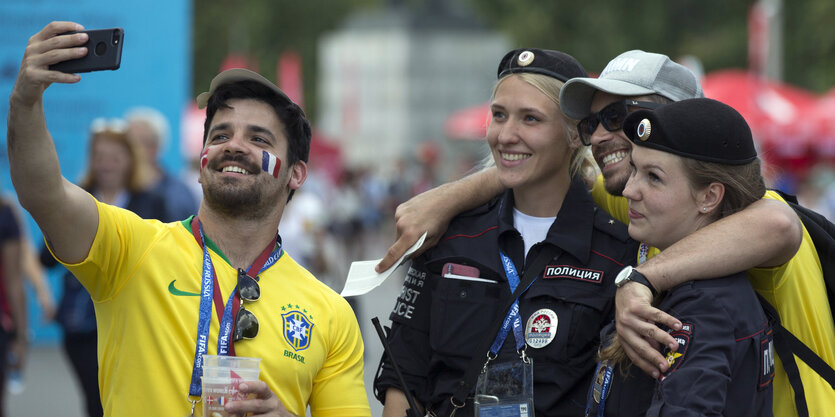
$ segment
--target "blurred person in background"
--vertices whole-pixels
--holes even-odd
[[[23,276],[32,284],[41,315],[41,320],[45,323],[53,320],[57,312],[52,290],[44,269],[41,263],[35,245],[24,232],[24,245],[22,249],[23,266]]]
[[[388,181],[380,175],[380,173],[369,167],[364,167],[360,172],[360,180],[359,188],[361,197],[364,203],[361,208],[360,216],[362,228],[362,257],[358,259],[367,259],[382,248],[384,244],[381,240],[383,238],[380,233],[384,219],[386,200],[387,202]]]
[[[161,196],[165,210],[163,215],[157,218],[164,222],[182,220],[197,213],[198,207],[198,202],[191,190],[185,183],[165,170],[162,166],[160,160],[161,154],[165,151],[170,140],[170,126],[164,115],[157,110],[149,107],[136,107],[126,112],[125,119],[127,123],[126,133],[129,139],[142,149],[142,154],[149,169],[149,190]]]
[[[331,221],[330,232],[341,244],[345,251],[346,260],[364,259],[361,241],[363,228],[362,217],[362,211],[365,204],[362,193],[360,171],[355,168],[348,168],[342,175],[338,184],[335,188],[329,208]]]
[[[294,194],[294,203],[286,208],[281,220],[279,228],[283,241],[284,250],[300,264],[309,270],[320,280],[336,291],[342,291],[323,273],[329,269],[326,265],[319,265],[316,260],[321,252],[321,243],[318,237],[323,233],[327,233],[327,228],[329,221],[328,211],[320,196],[306,189],[300,190]]]
[[[25,294],[23,289],[22,262],[23,257],[22,248],[22,226],[14,212],[12,206],[6,199],[0,198],[0,416],[4,415],[6,373],[8,369],[7,358],[11,357],[16,358],[15,366],[22,367],[25,362],[26,352],[28,348],[28,330],[25,300]]]
[[[12,209],[22,228],[21,233],[21,271],[23,276],[33,287],[40,313],[42,323],[48,323],[54,320],[56,312],[55,302],[46,272],[40,262],[35,248],[24,226],[24,221],[16,204]],[[25,389],[24,366],[23,359],[11,353],[8,357],[7,383],[6,387],[7,391],[14,395],[22,393]]]
[[[829,164],[823,163],[818,163],[809,170],[804,179],[799,183],[796,196],[800,204],[817,212],[826,217],[831,221],[835,221],[835,170]]]
[[[389,183],[387,197],[384,208],[388,217],[393,217],[397,206],[405,202],[414,195],[411,191],[409,165],[408,160],[404,157],[400,157],[395,161],[392,174],[389,179]]]
[[[159,219],[166,217],[164,202],[161,196],[149,190],[151,167],[147,166],[141,150],[127,135],[125,122],[120,119],[97,119],[92,122],[90,129],[89,157],[86,171],[79,185],[102,202],[127,209],[144,218]],[[98,383],[97,346],[97,332],[95,311],[90,295],[69,271],[62,267],[64,288],[57,312],[56,319],[64,333],[63,348],[83,392],[86,414],[91,417],[103,415]],[[57,267],[58,263],[44,245],[40,255],[41,263],[48,268]]]

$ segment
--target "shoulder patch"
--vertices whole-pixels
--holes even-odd
[[[664,349],[662,353],[664,354],[669,365],[669,369],[658,378],[661,382],[667,377],[674,373],[686,359],[686,354],[690,344],[692,343],[694,336],[694,326],[690,323],[682,322],[682,329],[675,331],[671,330],[667,332],[678,342],[678,349],[674,352],[667,348]]]
[[[759,341],[760,345],[760,374],[758,384],[759,392],[767,389],[774,379],[775,373],[775,354],[773,338],[773,332],[771,328],[767,327],[766,331],[764,331]]]

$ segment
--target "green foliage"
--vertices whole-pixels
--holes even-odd
[[[577,57],[591,73],[598,73],[611,58],[626,50],[635,49],[664,53],[673,57],[692,55],[701,59],[706,72],[724,68],[747,68],[747,16],[752,0],[707,1],[703,0],[583,1],[519,0],[249,0],[234,2],[215,0],[194,0],[194,93],[203,91],[217,71],[223,59],[231,52],[247,54],[256,60],[260,72],[273,80],[278,56],[288,48],[296,49],[302,57],[306,107],[311,114],[316,108],[317,42],[323,34],[337,29],[347,16],[362,9],[385,7],[392,4],[414,8],[424,7],[446,1],[467,7],[481,19],[511,37],[514,47],[528,46],[563,50]],[[784,79],[790,83],[821,93],[835,85],[835,31],[830,29],[831,16],[835,15],[835,2],[828,0],[784,0]]]
[[[792,1],[784,0],[785,19],[784,36],[784,73],[785,79],[788,83],[800,86],[819,92],[824,92],[835,87],[835,52],[835,33],[832,29],[832,17],[835,13],[835,2],[828,0],[808,0]]]
[[[256,63],[258,72],[275,82],[277,60],[281,53],[289,49],[297,51],[302,58],[305,107],[309,113],[314,110],[316,97],[314,88],[317,72],[317,48],[319,37],[325,33],[334,30],[350,12],[374,6],[379,7],[379,0],[246,0],[242,1],[194,0],[194,67],[193,90],[195,96],[206,89],[228,54],[237,53],[249,56]]]
[[[588,1],[490,0],[466,0],[484,19],[505,32],[514,40],[517,47],[530,46],[562,50],[575,56],[593,73],[599,72],[611,58],[629,49],[640,49],[668,54],[673,57],[689,54],[701,58],[707,68],[745,67],[747,58],[746,21],[748,1],[707,2],[698,0]]]
[[[706,72],[726,68],[747,68],[748,12],[754,0],[705,1],[701,0],[583,1],[495,0],[464,0],[489,23],[506,32],[514,40],[517,47],[528,46],[563,50],[577,57],[590,72],[599,72],[611,58],[628,49],[640,49],[667,54],[672,57],[692,55],[701,59]],[[784,0],[783,41],[784,75],[785,82],[821,93],[833,87],[835,80],[835,31],[831,30],[831,18],[835,13],[835,3],[830,0]]]

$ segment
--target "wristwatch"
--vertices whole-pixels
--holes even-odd
[[[644,285],[648,287],[651,292],[653,297],[655,297],[659,294],[646,277],[631,266],[627,266],[615,277],[615,285],[620,288],[627,283],[631,281],[639,283]]]

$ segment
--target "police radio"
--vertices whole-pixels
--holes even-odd
[[[411,392],[408,388],[394,357],[391,355],[387,355],[390,359],[397,378],[405,395],[409,405],[409,407],[406,411],[406,417],[422,417]],[[371,318],[371,320],[383,345],[385,353],[390,352],[390,348],[383,329],[377,317]]]

